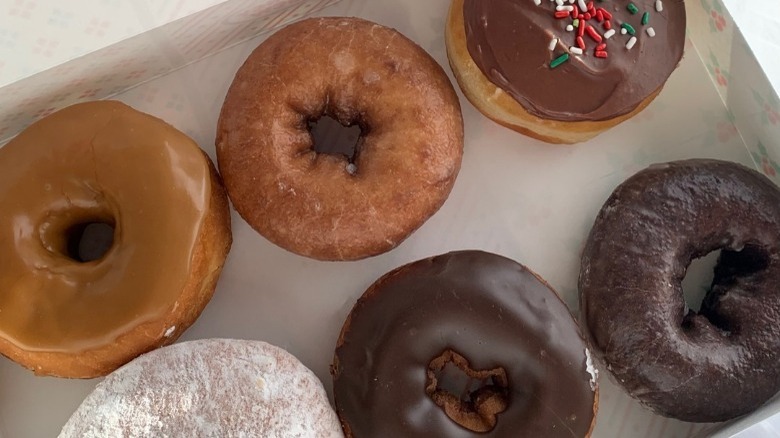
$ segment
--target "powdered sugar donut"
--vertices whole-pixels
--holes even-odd
[[[282,349],[260,341],[214,339],[186,342],[163,348],[141,356],[108,376],[85,400],[63,429],[59,437],[189,437],[264,437],[268,438],[343,437],[338,420],[317,377],[293,356]]]

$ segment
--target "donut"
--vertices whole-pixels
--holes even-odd
[[[579,282],[581,309],[592,346],[627,392],[657,413],[691,422],[721,422],[753,411],[780,390],[780,326],[776,323],[780,310],[780,190],[768,178],[744,166],[724,161],[697,159],[655,165],[632,176],[614,191],[598,214],[584,251]],[[717,250],[721,250],[714,272],[714,280],[698,312],[689,309],[684,300],[681,283],[692,260]]]
[[[229,89],[220,115],[216,140],[218,162],[229,196],[239,214],[260,234],[278,246],[300,255],[322,260],[354,260],[380,254],[397,246],[439,209],[449,195],[460,168],[463,148],[463,124],[457,95],[442,68],[424,50],[396,31],[359,18],[319,18],[303,20],[284,28],[262,43],[239,69]],[[357,143],[350,146],[314,142],[310,124],[330,119],[359,131]]]
[[[26,129],[0,149],[0,340],[0,353],[40,375],[79,378],[101,377],[140,354],[175,340],[194,322],[211,297],[231,243],[230,222],[227,198],[212,162],[194,141],[164,122],[116,101],[97,101],[73,105],[45,117]]]
[[[347,437],[445,437],[452,438],[480,436],[578,437],[589,436],[594,425],[598,398],[597,375],[579,330],[567,307],[544,281],[524,266],[501,256],[476,250],[450,253],[418,261],[396,269],[377,280],[356,303],[343,326],[336,348],[332,369],[336,409]]]
[[[448,58],[460,88],[472,104],[487,117],[511,129],[546,142],[570,144],[585,141],[639,113],[657,96],[682,57],[685,43],[686,15],[683,0],[617,0],[606,3],[578,0],[562,6],[563,10],[558,11],[558,3],[545,0],[538,2],[510,0],[452,0],[445,32]]]
[[[282,349],[260,341],[209,339],[180,343],[144,354],[111,374],[86,398],[62,429],[59,438],[150,437],[196,437],[339,438],[343,436],[338,420],[317,377],[291,354]]]

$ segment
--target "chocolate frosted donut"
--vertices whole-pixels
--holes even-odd
[[[629,393],[660,414],[697,422],[723,421],[752,411],[773,396],[780,388],[780,256],[780,190],[760,173],[737,164],[711,160],[688,160],[653,166],[631,177],[616,189],[599,213],[585,248],[580,277],[581,308],[595,350],[605,360],[613,374]],[[686,308],[681,283],[692,260],[721,249],[711,286],[698,313]]]
[[[372,285],[356,303],[344,325],[337,346],[332,370],[337,411],[348,437],[444,437],[451,438],[480,436],[579,437],[588,436],[593,426],[597,403],[596,374],[578,328],[567,308],[550,287],[524,266],[498,255],[477,251],[460,251],[414,262],[388,273]]]
[[[382,253],[397,246],[441,207],[448,196],[460,168],[463,145],[463,128],[458,98],[444,71],[424,50],[393,29],[356,18],[322,18],[304,20],[284,28],[260,45],[240,68],[228,93],[220,117],[216,141],[219,167],[235,209],[258,232],[277,245],[301,255],[324,260],[354,260]],[[331,117],[343,126],[360,127],[356,146],[317,144],[313,138],[311,124]]]
[[[560,6],[555,2],[544,0],[538,5],[529,0],[453,0],[446,29],[448,56],[458,82],[469,100],[488,117],[518,131],[549,142],[570,143],[586,140],[636,114],[654,99],[682,58],[685,42],[686,16],[683,0],[616,0],[601,2],[580,0]]]

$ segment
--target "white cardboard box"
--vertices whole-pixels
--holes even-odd
[[[780,184],[780,102],[720,0],[688,0],[689,36],[685,58],[657,100],[636,117],[589,142],[573,147],[550,146],[514,133],[486,119],[460,95],[465,120],[466,148],[462,170],[449,200],[439,212],[395,251],[360,262],[326,263],[295,256],[269,243],[233,213],[234,244],[214,298],[198,321],[182,338],[233,337],[265,340],[280,345],[296,355],[330,387],[328,368],[340,326],[357,297],[380,275],[404,263],[454,249],[477,248],[502,254],[524,263],[547,279],[576,313],[579,254],[597,211],[616,185],[635,172],[652,163],[692,157],[709,157],[730,160],[754,166]],[[193,137],[213,158],[216,118],[233,75],[249,53],[265,36],[259,36],[116,95],[117,99],[162,118]],[[0,434],[10,437],[53,436],[97,382],[35,377],[10,361],[0,359]],[[728,436],[780,410],[778,401],[731,425],[697,425],[655,416],[611,383],[607,372],[602,372],[600,406],[595,437],[683,437],[709,435],[727,426],[723,433]],[[422,46],[448,71],[443,32],[448,0],[344,0],[320,12],[324,15],[356,15],[394,27]],[[0,128],[8,138],[36,117],[78,99],[70,82],[39,83],[35,75],[10,85],[30,102],[20,116],[8,122],[0,112]],[[107,65],[101,73],[78,85],[91,88],[102,76],[131,77],[133,62]],[[175,45],[151,44],[143,47],[160,62],[156,75],[162,72],[165,59],[182,57]],[[78,58],[65,64],[76,70],[87,69]],[[244,0],[227,0],[221,7],[242,4]],[[0,89],[0,100],[7,98],[8,86]],[[167,69],[188,63],[172,61]],[[0,111],[10,108],[0,102]]]

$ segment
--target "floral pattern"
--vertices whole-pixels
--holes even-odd
[[[728,22],[724,11],[725,9],[719,0],[701,0],[702,5],[709,16],[710,32],[721,32],[726,29]]]
[[[767,97],[754,89],[752,92],[754,100],[755,100],[762,112],[761,118],[763,124],[767,124],[776,125],[780,124],[780,102],[776,94],[770,93]]]
[[[769,153],[765,145],[760,141],[757,146],[757,151],[750,152],[760,169],[760,170],[769,177],[776,178],[780,175],[780,165],[769,156]]]

